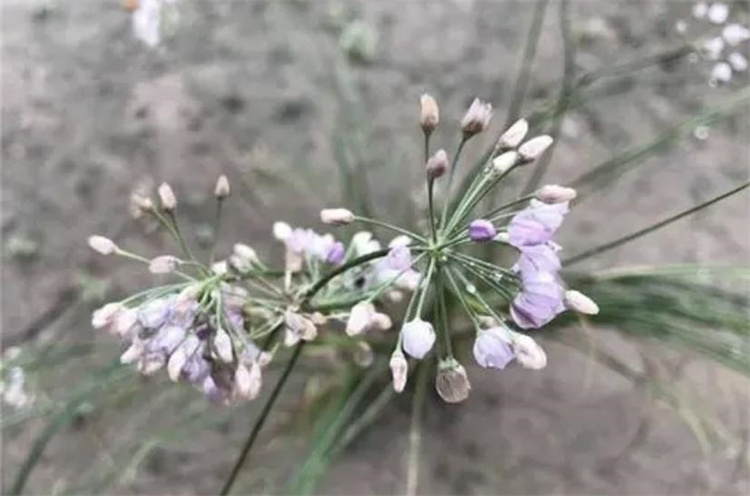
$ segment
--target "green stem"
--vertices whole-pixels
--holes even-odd
[[[325,276],[313,285],[305,294],[305,299],[309,301],[319,291],[332,279],[354,267],[358,266],[373,260],[384,257],[389,253],[390,249],[384,249],[362,256],[344,264]]]
[[[281,376],[277,382],[270,396],[264,405],[260,415],[256,421],[235,463],[229,476],[226,480],[221,490],[220,495],[225,496],[229,494],[242,467],[263,426],[283,387],[287,381],[304,347],[304,340],[297,345]]]
[[[425,238],[417,234],[397,226],[392,225],[388,223],[364,217],[355,216],[354,220],[364,223],[369,224],[380,227],[405,235],[409,237],[417,240],[423,243],[428,242]]]
[[[451,191],[459,159],[464,146],[468,140],[467,140],[466,136],[463,136],[456,151],[450,168],[448,185],[445,192],[445,196],[441,218],[440,227],[444,228],[447,220],[447,216],[451,199]]]
[[[444,282],[444,277],[443,272],[445,272],[438,267],[437,276],[438,308],[438,314],[441,325],[441,329],[445,342],[445,352],[447,357],[453,357],[451,339],[450,341],[448,312],[445,295],[446,290]]]
[[[223,198],[217,198],[217,203],[215,216],[214,221],[213,237],[210,250],[209,262],[211,265],[214,261],[215,249],[219,238],[221,225],[222,214]]]
[[[411,424],[409,439],[410,443],[409,450],[406,494],[409,496],[415,496],[418,490],[421,443],[422,418],[426,392],[426,388],[428,373],[428,363],[422,361],[419,365],[415,395],[413,400]]]

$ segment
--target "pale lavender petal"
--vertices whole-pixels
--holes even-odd
[[[328,252],[326,257],[326,261],[334,265],[340,265],[344,263],[346,256],[346,251],[343,242],[335,242]]]
[[[479,242],[484,242],[492,240],[496,235],[496,230],[494,226],[490,221],[482,219],[478,219],[471,222],[469,226],[469,236],[472,241]]]
[[[494,327],[484,330],[480,330],[477,335],[473,348],[473,353],[476,361],[481,367],[488,368],[503,369],[515,356],[507,336],[507,330],[499,327]]]

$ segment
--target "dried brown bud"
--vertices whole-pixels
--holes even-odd
[[[464,367],[453,358],[449,358],[440,362],[438,366],[438,373],[436,379],[436,389],[440,397],[448,403],[458,403],[467,399],[471,388],[469,380]]]

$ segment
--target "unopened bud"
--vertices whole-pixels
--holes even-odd
[[[256,398],[260,392],[262,384],[261,366],[256,362],[253,362],[249,368],[243,364],[239,364],[235,370],[234,379],[235,388],[234,392],[237,397],[248,400],[252,400]]]
[[[528,163],[537,159],[553,144],[553,138],[547,135],[543,135],[535,137],[524,143],[518,148],[518,151],[523,163]]]
[[[440,361],[436,378],[436,389],[440,397],[447,403],[460,403],[468,398],[471,387],[469,380],[464,367],[453,358]]]
[[[177,205],[177,201],[174,193],[170,185],[165,182],[160,185],[158,189],[158,193],[162,209],[167,211],[171,211],[175,210]]]
[[[131,192],[130,201],[130,211],[134,218],[140,218],[144,214],[153,211],[154,206],[152,200],[148,197],[137,191]]]
[[[255,250],[251,247],[247,245],[240,243],[236,243],[233,248],[233,253],[238,257],[249,264],[255,264],[259,263],[259,259],[257,254]]]
[[[447,172],[449,165],[448,157],[445,150],[441,149],[435,153],[432,157],[430,157],[426,165],[427,175],[429,179],[435,179],[441,177]]]
[[[228,265],[226,261],[219,261],[212,264],[211,267],[212,272],[217,275],[223,275],[227,274],[228,270]]]
[[[334,225],[345,225],[351,223],[354,219],[354,214],[347,209],[341,208],[334,208],[330,209],[323,209],[320,213],[320,218],[323,223]]]
[[[475,98],[461,121],[461,128],[464,134],[464,138],[467,139],[476,134],[480,133],[485,130],[488,126],[492,116],[492,105]]]
[[[273,234],[274,238],[280,241],[284,242],[290,237],[292,233],[292,229],[290,225],[284,222],[275,222],[273,225]]]
[[[217,199],[224,199],[230,196],[230,187],[228,179],[225,175],[221,175],[217,180],[215,187],[214,194]]]
[[[187,352],[183,347],[178,347],[172,354],[169,359],[167,365],[167,370],[169,378],[174,382],[177,382],[188,359]]]
[[[425,93],[421,95],[420,99],[421,109],[421,114],[420,123],[423,130],[426,135],[430,135],[438,125],[439,121],[439,108],[437,103],[431,95]]]
[[[593,300],[581,292],[573,290],[570,290],[565,292],[565,304],[568,309],[584,314],[591,315],[595,315],[599,313],[599,307]]]
[[[435,331],[430,323],[417,318],[404,324],[401,331],[403,340],[402,344],[405,352],[416,359],[422,359],[432,348],[436,339]]]
[[[214,337],[213,342],[218,357],[225,363],[231,363],[233,360],[233,349],[231,337],[229,336],[227,332],[222,329],[218,329]]]
[[[528,132],[529,127],[528,122],[524,119],[520,119],[502,134],[497,143],[497,147],[500,151],[504,151],[517,148],[523,140]]]
[[[493,160],[492,165],[492,173],[496,175],[501,175],[507,172],[519,162],[519,154],[514,151],[509,151],[500,155]]]
[[[177,267],[180,261],[179,259],[173,256],[169,255],[165,255],[156,257],[150,261],[149,266],[149,271],[154,274],[165,274],[172,273]]]
[[[553,204],[569,202],[576,198],[577,194],[576,190],[574,189],[557,185],[544,185],[538,192],[536,196],[541,201],[548,204]]]
[[[299,314],[290,311],[286,311],[284,319],[287,330],[302,340],[307,341],[313,340],[317,335],[317,330],[312,321]]]
[[[403,353],[399,348],[391,356],[389,364],[391,371],[393,382],[393,388],[398,394],[404,390],[408,376],[408,363]]]
[[[495,227],[490,221],[483,219],[476,219],[469,224],[469,238],[475,242],[484,242],[491,241],[497,234]]]
[[[347,335],[352,336],[359,335],[368,329],[372,322],[373,317],[375,314],[375,309],[371,302],[359,302],[352,309],[347,323],[345,331]]]
[[[529,336],[522,334],[515,334],[513,337],[512,347],[517,360],[523,367],[535,370],[543,369],[547,363],[547,359],[546,354],[542,348]]]
[[[123,310],[123,306],[119,303],[109,303],[93,312],[91,324],[93,328],[98,329],[108,327],[113,324],[118,314]]]
[[[118,249],[117,245],[113,241],[108,238],[101,236],[96,235],[88,237],[88,244],[91,249],[97,252],[102,255],[111,255],[115,253]]]
[[[376,312],[372,318],[372,326],[376,329],[380,331],[386,331],[392,328],[392,320],[387,314]]]

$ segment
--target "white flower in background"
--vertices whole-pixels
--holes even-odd
[[[733,52],[728,56],[727,60],[729,64],[732,68],[734,72],[740,73],[745,71],[748,67],[748,62],[747,58],[738,52]]]
[[[736,46],[745,41],[750,40],[750,29],[743,25],[736,23],[725,26],[722,32],[723,39],[731,46]]]
[[[135,37],[151,48],[158,46],[161,42],[165,33],[173,30],[177,20],[177,13],[175,7],[178,0],[139,0],[137,9],[132,13],[132,26]]]
[[[352,236],[351,245],[352,246],[356,257],[360,257],[377,251],[381,249],[380,243],[374,239],[372,233],[365,231],[361,231]]]
[[[721,84],[730,82],[732,78],[732,67],[728,63],[724,62],[718,62],[713,68],[711,72],[709,83],[710,85],[715,87]]]
[[[729,14],[729,8],[726,4],[717,2],[710,5],[707,11],[706,16],[709,21],[714,24],[722,24],[726,22],[728,18]]]

